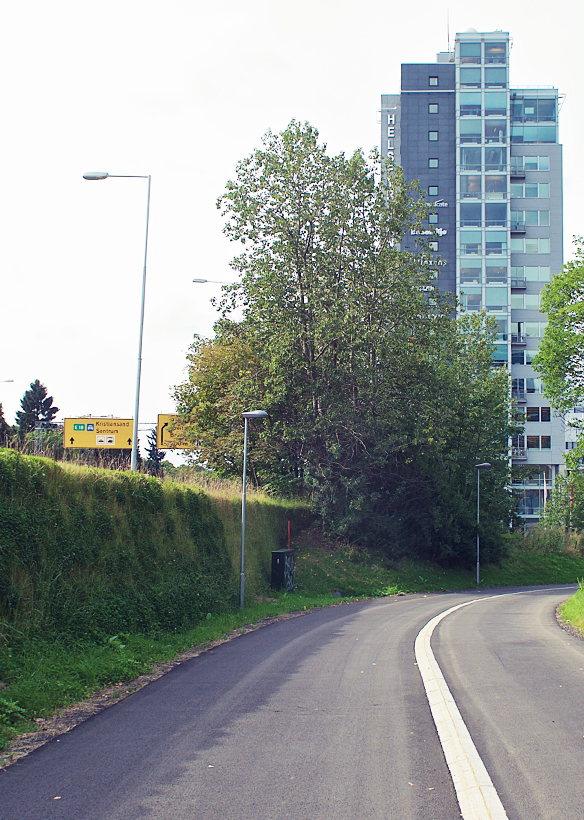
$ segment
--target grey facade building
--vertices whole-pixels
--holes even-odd
[[[563,464],[566,437],[564,419],[551,408],[531,363],[545,328],[546,316],[540,312],[540,291],[562,268],[562,148],[558,141],[558,91],[553,88],[509,88],[509,34],[501,31],[482,33],[472,30],[456,35],[454,51],[438,54],[436,63],[402,65],[401,94],[381,95],[381,153],[403,167],[407,180],[417,179],[433,210],[428,220],[436,234],[432,247],[440,258],[438,281],[441,290],[457,293],[464,311],[485,310],[496,318],[499,329],[493,366],[506,366],[512,374],[512,393],[525,420],[524,432],[511,443],[512,462],[536,467],[534,476],[515,485],[519,511],[528,525],[537,521],[551,487]]]

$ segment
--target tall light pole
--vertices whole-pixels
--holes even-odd
[[[482,469],[490,469],[492,465],[487,462],[486,462],[475,465],[477,472],[477,525],[476,548],[476,583],[479,587],[480,579],[480,540],[479,531],[480,509],[480,474]]]
[[[246,499],[246,478],[247,456],[248,428],[248,421],[251,419],[262,419],[268,417],[268,412],[261,410],[243,412],[242,415],[245,421],[244,436],[244,450],[243,465],[242,488],[242,517],[241,540],[240,573],[240,578],[239,601],[240,609],[244,609],[244,568],[245,546]]]
[[[149,218],[151,175],[112,175],[106,172],[89,172],[83,175],[83,178],[87,180],[101,180],[109,178],[133,178],[148,179],[147,205],[145,247],[141,299],[141,304],[139,338],[137,372],[132,444],[131,459],[131,470],[135,471],[137,467],[138,433],[138,422],[140,391],[143,335],[147,260],[148,238]]]

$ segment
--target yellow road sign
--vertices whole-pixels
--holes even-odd
[[[131,449],[132,445],[133,425],[133,419],[122,419],[87,417],[83,418],[65,418],[64,423],[64,448],[102,448]]]
[[[158,414],[157,439],[157,449],[192,449],[193,445],[186,439],[184,428],[184,423],[177,414]]]

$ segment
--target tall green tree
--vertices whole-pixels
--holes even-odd
[[[542,309],[548,314],[548,321],[543,339],[532,365],[542,376],[545,394],[555,408],[561,411],[568,411],[575,406],[584,403],[584,239],[575,237],[575,258],[566,264],[562,272],[554,277],[541,294]],[[575,448],[567,452],[565,458],[567,466],[574,469],[578,467],[584,457],[584,439],[580,439]],[[584,425],[573,419],[569,425],[581,429]],[[556,494],[559,500],[562,494],[560,489]]]
[[[233,265],[241,280],[225,291],[214,341],[196,340],[190,354],[189,382],[176,388],[177,403],[201,460],[229,475],[241,473],[242,410],[260,407],[270,412],[269,422],[253,427],[253,464],[260,481],[276,488],[310,491],[314,506],[329,530],[367,544],[384,545],[395,552],[413,551],[444,561],[466,561],[471,556],[476,532],[475,460],[489,460],[496,468],[485,482],[485,528],[492,527],[493,537],[484,536],[486,553],[500,544],[500,521],[508,518],[510,502],[505,490],[509,424],[507,374],[492,367],[492,332],[481,317],[458,322],[453,317],[455,300],[438,293],[434,258],[420,238],[428,214],[418,188],[405,182],[401,169],[383,165],[376,151],[367,160],[359,150],[351,157],[328,155],[313,127],[293,122],[282,134],[266,134],[263,147],[237,165],[237,174],[218,203],[227,219],[225,233],[242,248]],[[240,322],[228,321],[234,310],[244,316]],[[414,247],[404,250],[405,237]]]
[[[563,272],[555,276],[542,293],[542,308],[548,315],[548,324],[533,365],[543,378],[546,395],[556,409],[565,410],[584,402],[584,240],[578,237],[575,241],[576,247],[575,258],[564,266]]]
[[[146,466],[150,474],[156,476],[160,475],[162,471],[162,463],[166,457],[166,452],[157,448],[157,428],[153,428],[148,434],[147,438],[146,459]]]
[[[30,388],[25,392],[21,402],[21,410],[16,413],[16,423],[19,429],[19,433],[21,437],[34,430],[38,421],[51,422],[59,411],[59,408],[53,405],[53,397],[47,395],[47,389],[38,379],[30,384]]]
[[[10,434],[10,427],[6,421],[4,414],[2,403],[0,403],[0,446],[3,447],[9,446],[8,445]]]

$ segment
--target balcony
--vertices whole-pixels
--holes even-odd
[[[526,394],[524,390],[516,389],[518,388],[512,388],[512,398],[519,403],[526,403]]]
[[[527,460],[527,452],[525,448],[512,448],[512,459],[517,460]]]
[[[511,334],[511,340],[512,344],[525,345],[526,343],[526,335],[524,334]]]
[[[524,179],[526,174],[525,167],[523,161],[519,163],[514,162],[512,157],[511,161],[510,172],[511,177]]]
[[[517,289],[525,289],[526,287],[526,280],[523,276],[523,278],[512,277],[511,280],[511,287]]]
[[[510,229],[511,233],[519,233],[526,234],[526,226],[525,222],[521,221],[512,221],[510,224]]]

